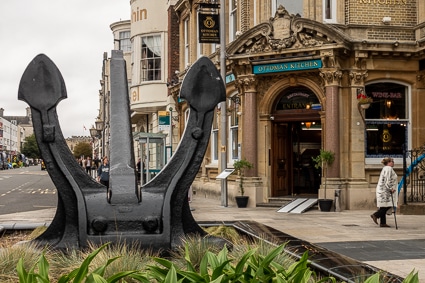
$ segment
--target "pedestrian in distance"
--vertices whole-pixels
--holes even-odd
[[[90,175],[91,175],[91,169],[92,165],[91,158],[89,157],[87,157],[85,164],[86,173]]]
[[[393,168],[394,162],[393,158],[385,157],[381,162],[384,166],[381,171],[378,183],[376,189],[376,198],[378,210],[371,215],[372,220],[378,225],[377,219],[380,219],[380,227],[390,227],[386,222],[386,212],[394,206],[394,213],[396,212],[395,207],[396,209],[398,197],[397,188],[398,181],[397,176]]]
[[[108,157],[104,156],[106,157],[103,157],[102,163],[99,167],[97,173],[98,175],[96,180],[105,186],[109,189],[109,166]]]
[[[141,177],[141,158],[138,158],[137,165],[136,163],[137,176],[137,180],[140,185]]]

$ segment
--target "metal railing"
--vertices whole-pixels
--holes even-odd
[[[425,145],[415,149],[408,150],[404,149],[403,152],[403,176],[399,184],[399,194],[403,189],[404,193],[404,204],[407,204],[407,202],[425,202]]]

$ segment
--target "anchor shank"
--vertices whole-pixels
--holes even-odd
[[[139,202],[138,195],[137,182],[135,170],[135,165],[133,143],[131,128],[129,99],[128,90],[128,84],[126,72],[126,63],[123,57],[123,52],[120,50],[111,50],[112,56],[110,66],[111,83],[110,124],[111,129],[110,142],[110,190],[112,195],[110,200],[111,204],[136,204]]]

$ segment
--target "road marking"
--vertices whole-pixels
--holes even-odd
[[[49,206],[37,205],[33,205],[34,208],[56,208],[56,206]]]
[[[5,175],[0,177],[0,181],[4,179],[7,179],[13,177],[11,176]]]

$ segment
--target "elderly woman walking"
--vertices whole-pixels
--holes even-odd
[[[376,189],[376,197],[378,210],[370,216],[376,225],[378,224],[377,219],[380,219],[380,227],[391,227],[386,224],[386,214],[388,210],[394,206],[397,206],[398,195],[397,192],[397,186],[398,182],[397,175],[393,168],[394,164],[394,160],[389,157],[385,157],[381,162],[384,166],[380,174],[379,180]]]

